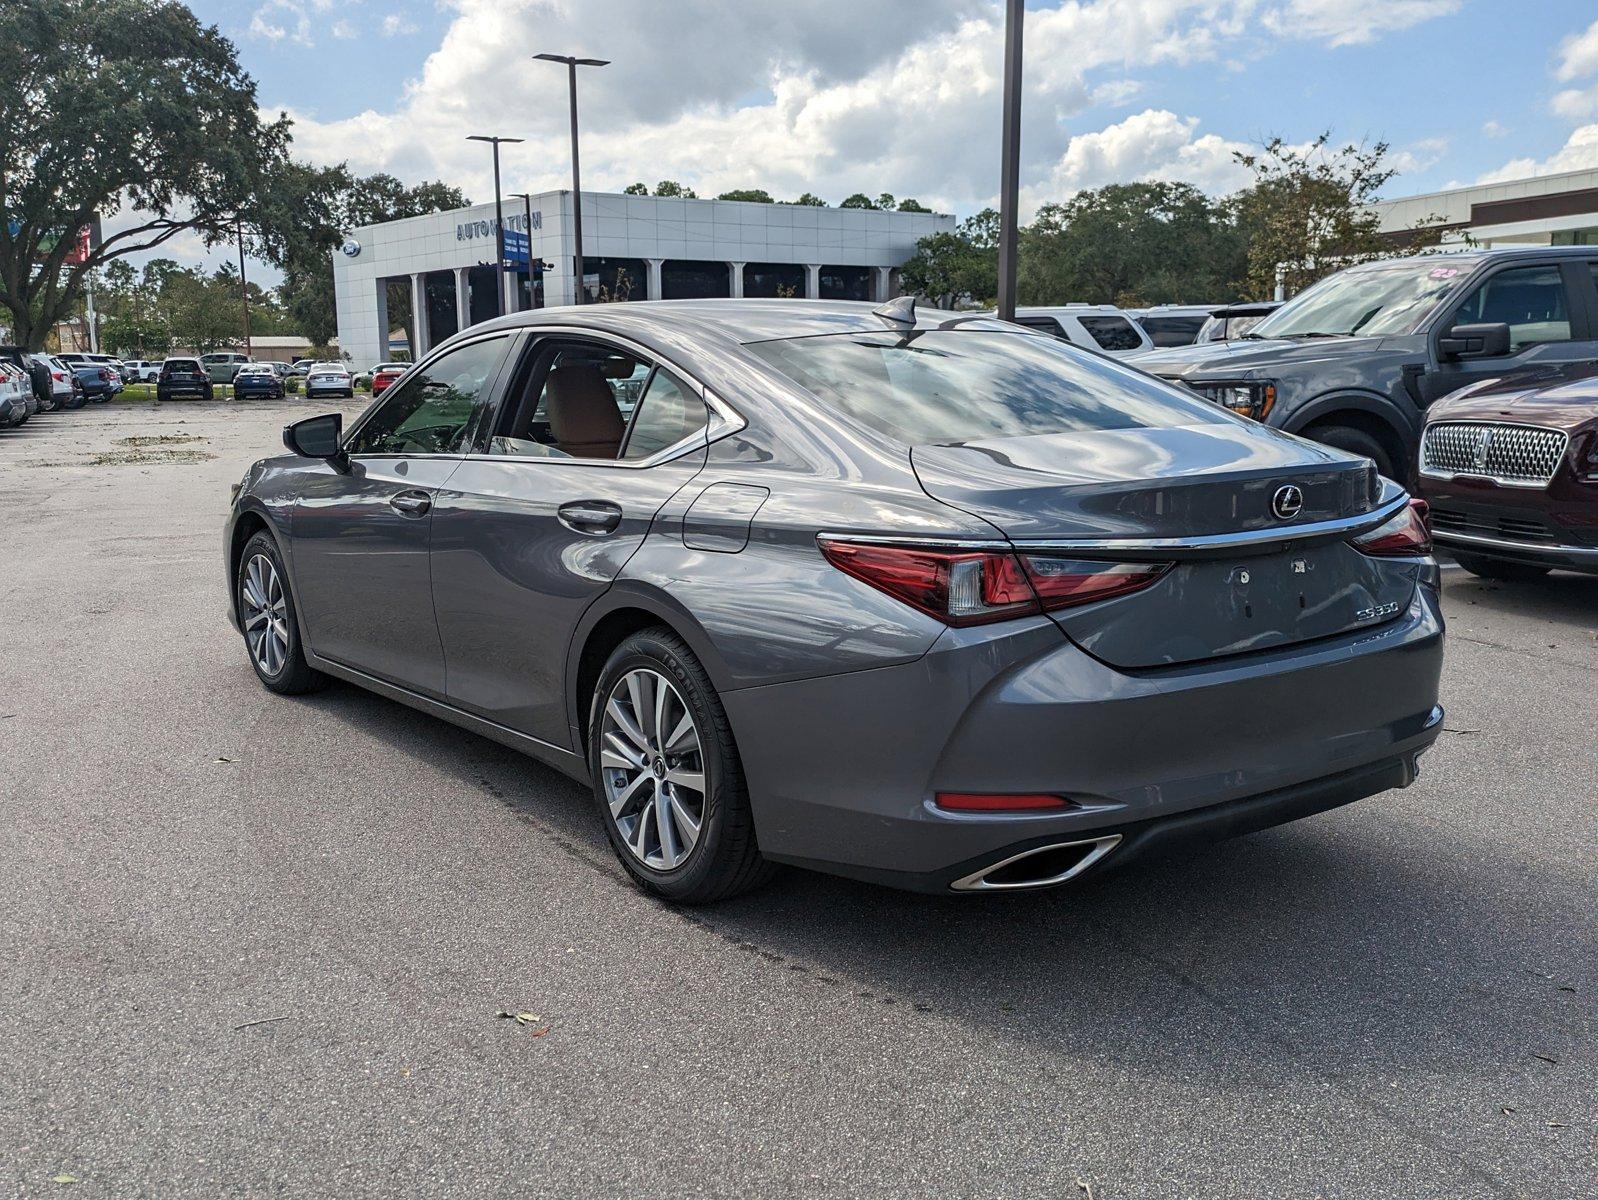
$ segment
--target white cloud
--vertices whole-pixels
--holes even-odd
[[[1572,121],[1578,121],[1598,115],[1598,83],[1584,89],[1565,89],[1554,95],[1550,106],[1555,114]]]
[[[488,156],[464,138],[474,131],[526,137],[503,155],[507,191],[567,187],[567,103],[565,70],[528,60],[538,50],[605,55],[615,65],[580,73],[585,183],[601,191],[673,177],[705,194],[754,185],[786,198],[811,190],[834,202],[852,192],[889,190],[944,211],[969,211],[993,202],[998,163],[1002,13],[998,0],[806,0],[781,4],[691,0],[445,0],[454,20],[419,72],[354,116],[325,120],[282,99],[295,119],[296,153],[319,162],[348,161],[357,171],[387,170],[407,179],[444,178],[479,200],[492,192]],[[1222,70],[1257,50],[1261,25],[1283,35],[1344,45],[1454,10],[1454,0],[1075,0],[1027,13],[1022,179],[1033,204],[1116,178],[1183,178],[1221,192],[1245,181],[1230,155],[1243,144],[1199,127],[1195,118],[1152,107],[1096,131],[1078,124],[1094,106],[1123,106],[1134,100],[1147,72],[1201,62]],[[268,0],[263,12],[305,10],[307,0]]]
[[[1432,19],[1451,14],[1459,9],[1461,0],[1290,0],[1285,5],[1265,13],[1263,19],[1265,27],[1280,35],[1327,41],[1332,46],[1367,43],[1389,33],[1403,30]]]
[[[330,31],[332,36],[337,39],[346,40],[357,37],[357,30],[351,22],[342,19],[335,22],[331,27]]]
[[[1477,182],[1484,183],[1578,170],[1598,169],[1598,122],[1578,127],[1571,133],[1564,146],[1550,157],[1543,159],[1523,158],[1512,160],[1496,170],[1483,175]]]
[[[1235,153],[1250,149],[1244,142],[1230,141],[1213,134],[1197,135],[1198,118],[1150,108],[1104,129],[1074,136],[1044,181],[1027,189],[1029,208],[1050,199],[1062,199],[1077,191],[1114,182],[1141,180],[1178,180],[1193,183],[1212,192],[1230,191],[1246,184],[1250,173],[1233,158]]]
[[[1507,127],[1497,120],[1489,119],[1482,124],[1481,132],[1484,136],[1495,139],[1507,136],[1510,131]]]
[[[401,14],[391,13],[384,17],[381,28],[384,36],[408,35],[417,32],[417,26]]]
[[[1439,162],[1447,152],[1451,143],[1448,137],[1432,137],[1418,140],[1392,153],[1387,162],[1399,175],[1424,171]]]
[[[1555,76],[1562,82],[1568,82],[1598,72],[1598,20],[1582,32],[1570,35],[1562,41],[1559,52],[1559,62]]]

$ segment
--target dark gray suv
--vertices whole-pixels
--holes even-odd
[[[1042,888],[1174,843],[1259,829],[1408,783],[1441,726],[1437,695],[1444,633],[1427,533],[1405,493],[1359,458],[1264,428],[1106,358],[1012,325],[890,305],[736,300],[634,303],[532,311],[467,329],[415,365],[344,432],[338,415],[309,418],[284,430],[292,454],[255,463],[240,482],[223,543],[234,620],[260,681],[278,693],[304,692],[335,676],[522,750],[589,784],[616,855],[641,886],[677,901],[707,901],[739,892],[782,861],[928,891]]]
[[[1409,482],[1427,406],[1435,399],[1480,380],[1513,371],[1598,358],[1598,246],[1472,250],[1381,261],[1351,267],[1308,288],[1235,341],[1151,352],[1133,359],[1135,365],[1191,389],[1225,407],[1275,427],[1372,458],[1383,476]]]

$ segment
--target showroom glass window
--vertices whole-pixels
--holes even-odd
[[[443,355],[412,372],[386,394],[381,408],[361,426],[346,449],[351,455],[447,454],[460,452],[478,406],[485,400],[484,390],[504,354],[508,338],[497,337],[468,344]]]

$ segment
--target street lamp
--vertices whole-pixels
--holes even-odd
[[[1006,16],[1002,129],[1000,216],[997,275],[998,294],[996,316],[1003,320],[1013,320],[1015,315],[1017,269],[1017,227],[1020,119],[1022,88],[1022,30],[1025,0],[1006,0]]]
[[[569,77],[570,116],[574,219],[573,224],[574,241],[575,303],[582,304],[584,271],[582,239],[576,68],[580,66],[603,67],[610,61],[542,53],[535,55],[535,59],[567,64]]]
[[[491,143],[493,148],[494,180],[495,186],[496,240],[496,273],[497,315],[502,316],[506,314],[504,266],[503,217],[501,197],[499,147],[501,143],[514,144],[521,143],[525,139],[482,135],[469,135],[467,139]]]

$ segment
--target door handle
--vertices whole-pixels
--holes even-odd
[[[428,512],[431,506],[431,497],[427,492],[416,490],[408,490],[396,494],[390,498],[389,505],[396,511],[405,516],[420,516]]]
[[[620,525],[623,514],[620,506],[604,501],[578,501],[561,505],[557,511],[560,522],[572,531],[591,536],[602,536],[614,532]]]

